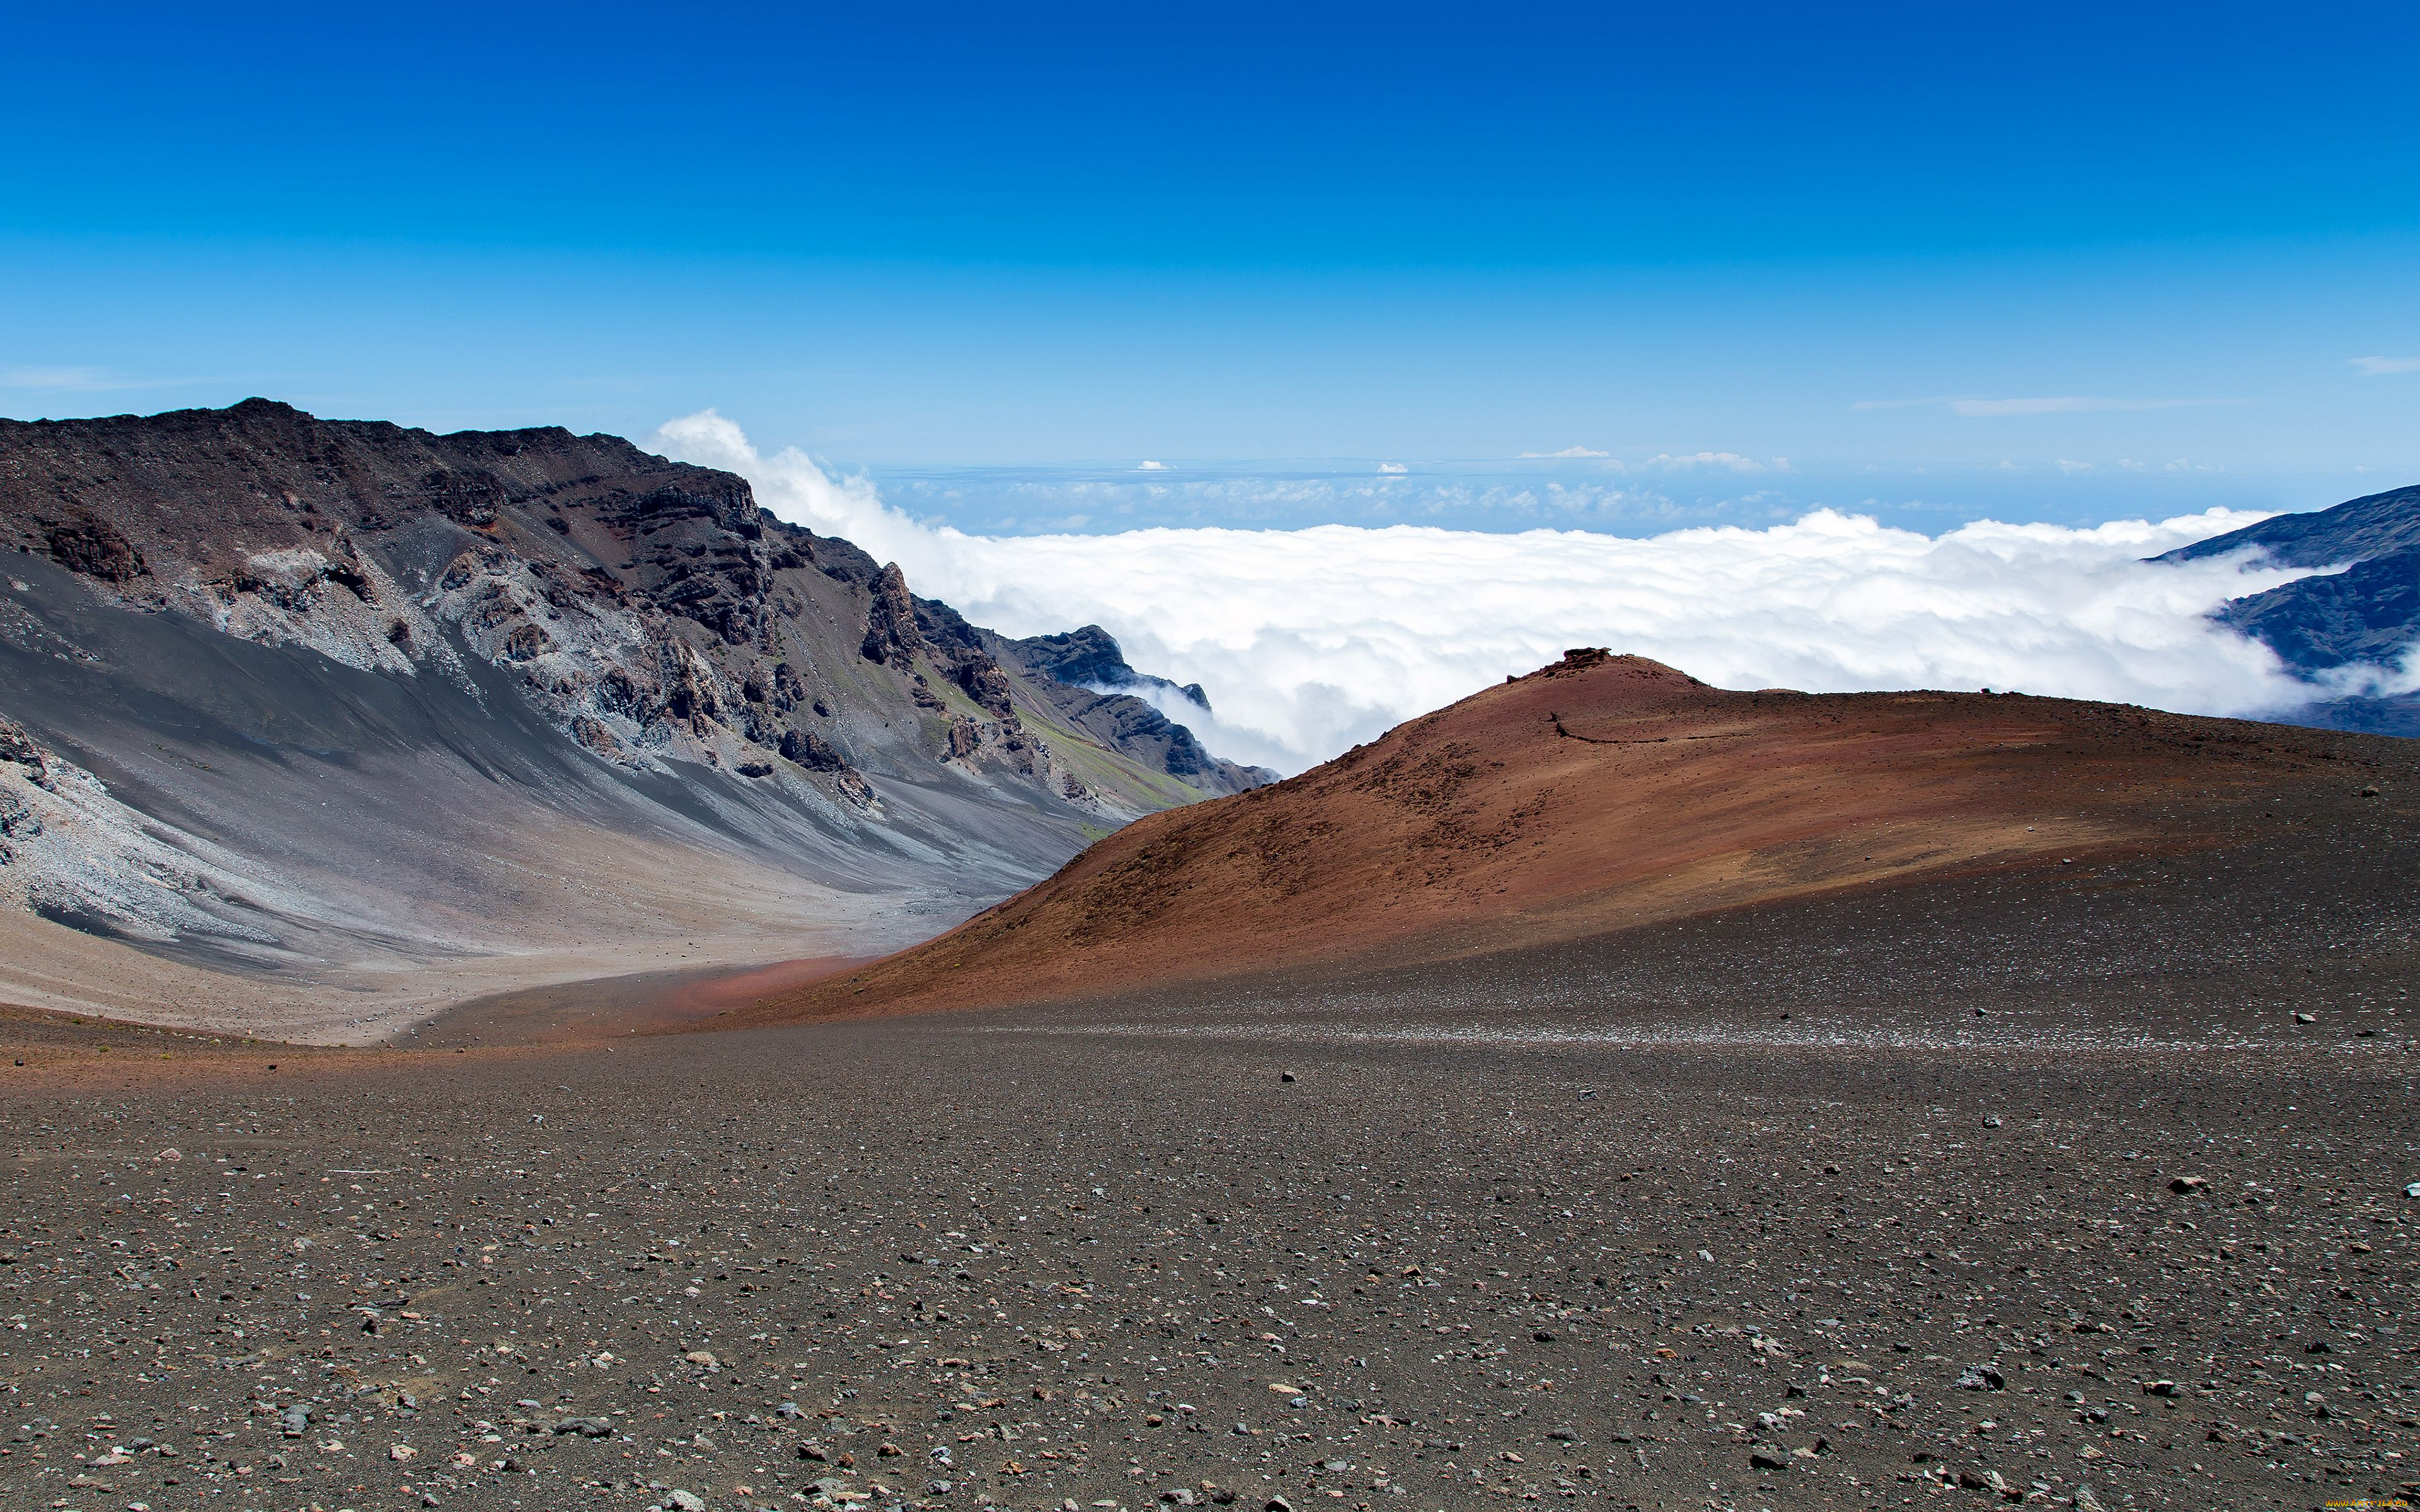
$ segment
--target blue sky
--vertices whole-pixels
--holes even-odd
[[[271,393],[320,412],[452,427],[551,423],[646,438],[664,420],[713,406],[754,438],[869,471],[902,506],[981,530],[1410,520],[1495,530],[1554,522],[1637,534],[1688,522],[1760,523],[1825,503],[1933,531],[1979,515],[2071,522],[2208,507],[2305,507],[2420,478],[2420,116],[2406,104],[2420,16],[2412,7],[1300,8],[446,8],[377,12],[321,8],[50,7],[12,16],[9,147],[0,173],[0,412],[27,417],[147,410]]]

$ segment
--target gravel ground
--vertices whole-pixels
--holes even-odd
[[[2328,867],[2242,866],[2292,888],[2291,904],[2202,860],[2027,886],[2007,878],[1685,923],[1551,957],[1170,998],[574,1044],[341,1052],[237,1044],[20,1016],[1,1023],[0,1506],[37,1508],[539,1508],[1344,1506],[1449,1512],[1529,1499],[1660,1509],[1982,1504],[2312,1508],[2420,1490],[2413,1120],[2409,853],[2375,835]]]
[[[1991,1053],[1729,1044],[1517,1046],[1224,1039],[907,1021],[548,1054],[223,1061],[169,1098],[155,1060],[131,1087],[80,1047],[40,1048],[77,1086],[10,1097],[0,1503],[12,1506],[644,1506],[832,1504],[1139,1507],[1156,1502],[1453,1508],[1543,1497],[1653,1507],[1892,1504],[1948,1493],[2153,1506],[2301,1505],[2412,1489],[2412,1421],[2411,1059],[2399,1041],[2217,1051]]]

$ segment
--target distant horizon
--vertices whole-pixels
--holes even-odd
[[[1577,444],[1564,452],[1452,456],[1065,457],[1001,461],[836,456],[805,449],[826,471],[867,477],[892,505],[924,521],[982,534],[1078,533],[1215,524],[1239,529],[1295,530],[1321,524],[1427,524],[1466,531],[1586,530],[1635,539],[1699,526],[1769,526],[1825,509],[1872,517],[1893,527],[1933,532],[1981,521],[2086,526],[2219,509],[2277,513],[2315,510],[2420,482],[2420,463],[2402,475],[2371,469],[2226,468],[2171,458],[1935,464],[1755,457],[1733,454],[1619,454]],[[184,409],[223,409],[255,396],[290,405],[322,419],[382,422],[437,430],[408,416],[327,413],[287,396],[264,393],[211,404],[147,407],[78,406],[70,412],[7,415],[21,420],[103,419]],[[453,430],[508,430],[557,424],[506,414]],[[661,424],[609,433],[653,451]]]

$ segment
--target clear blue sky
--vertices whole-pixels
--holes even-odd
[[[1236,463],[1285,458],[1497,459],[1580,446],[1654,479],[1656,455],[1788,458],[1803,501],[1851,503],[1864,475],[1932,510],[2060,516],[2133,508],[2133,500],[2306,505],[2420,478],[2420,113],[2411,106],[2420,7],[2372,6],[1641,7],[20,7],[10,19],[7,154],[0,158],[0,412],[25,417],[147,410],[271,393],[320,412],[450,427],[550,423],[644,436],[668,417],[715,405],[766,446],[794,442],[876,474],[1069,461]]]

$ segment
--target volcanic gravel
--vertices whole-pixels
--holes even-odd
[[[2412,1489],[2411,1061],[2403,1041],[2144,1054],[1262,1041],[906,1021],[556,1054],[213,1065],[209,1087],[107,1086],[10,1098],[0,1503],[12,1506],[618,1506],[845,1504],[1063,1506],[1222,1504],[1451,1508],[1544,1497],[1655,1507],[1906,1504],[1933,1492],[2140,1505],[2301,1504]]]
[[[1572,953],[1077,1006],[525,1047],[311,1052],[23,1018],[1,1022],[0,1507],[538,1508],[1346,1506],[1444,1512],[1529,1500],[1654,1508],[1951,1505],[2318,1506],[2416,1490],[2415,1199],[2410,845],[2381,822],[2318,856],[2198,857],[1837,899],[1641,931]]]

